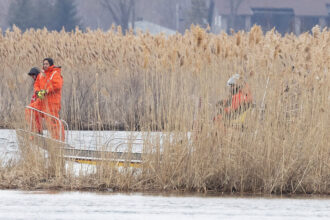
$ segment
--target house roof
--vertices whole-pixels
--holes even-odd
[[[253,15],[253,9],[292,9],[296,16],[329,16],[327,5],[330,7],[330,0],[241,0],[243,2],[239,6],[237,10],[237,15]],[[215,0],[216,9],[218,10],[218,14],[223,15],[230,15],[231,9],[230,3],[231,1],[235,2],[239,2],[240,0]]]

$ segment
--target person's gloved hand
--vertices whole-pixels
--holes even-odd
[[[37,97],[40,99],[44,99],[45,95],[47,94],[46,90],[41,90],[37,92]]]

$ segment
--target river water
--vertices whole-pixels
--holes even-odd
[[[44,192],[35,192],[13,191],[6,190],[0,192],[0,219],[96,219],[118,219],[122,220],[127,219],[181,219],[267,219],[271,220],[280,219],[306,219],[310,220],[317,219],[330,219],[330,199],[310,198],[297,199],[281,198],[248,198],[188,196],[154,195],[138,194],[123,194],[111,193],[107,194],[80,192],[64,192],[60,193]]]
[[[5,219],[106,219],[118,219],[122,220],[127,219],[181,219],[267,219],[271,220],[280,219],[330,219],[330,197],[322,198],[318,197],[286,198],[275,197],[275,198],[258,197],[248,198],[240,197],[206,196],[196,195],[190,196],[137,194],[99,193],[75,192],[47,192],[0,190],[0,220]],[[15,131],[9,130],[0,130],[0,159],[4,162],[8,159],[17,157],[18,148],[17,144]],[[75,138],[81,136],[88,137],[88,135],[76,135]],[[118,134],[110,133],[114,136],[118,136]],[[81,143],[80,139],[74,143]],[[119,134],[123,137],[123,132]],[[88,142],[92,138],[87,138]]]

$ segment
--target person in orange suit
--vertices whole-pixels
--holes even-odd
[[[33,132],[38,132],[36,133],[42,134],[41,118],[42,116],[41,114],[35,111],[29,110],[31,109],[26,109],[25,113],[26,121],[28,122],[30,127]],[[30,104],[29,106],[35,108],[39,110],[42,110],[41,102],[37,101],[38,100],[36,92],[36,82],[40,80],[40,69],[36,67],[32,67],[28,74],[33,79],[34,83],[33,88],[34,86],[33,95],[31,99]]]
[[[61,73],[61,67],[54,66],[54,61],[50,58],[45,58],[43,61],[43,71],[40,75],[40,79],[36,80],[35,87],[36,93],[38,98],[35,105],[38,107],[40,106],[42,111],[59,118],[59,114],[61,107],[61,95],[63,83],[63,79]],[[64,136],[64,128],[62,123],[57,120],[45,115],[44,118],[45,118],[47,127],[51,134],[53,138],[64,141],[65,137]],[[61,139],[60,136],[60,131],[61,133]]]
[[[247,83],[243,81],[240,75],[236,74],[230,78],[227,82],[227,86],[230,87],[231,95],[231,100],[229,101],[228,105],[229,106],[224,109],[227,114],[235,112],[239,114],[240,113],[246,110],[251,105],[252,101],[252,97],[250,89]]]
[[[214,121],[220,121],[225,117],[228,121],[233,120],[232,121],[238,117],[240,122],[244,122],[245,116],[245,114],[241,115],[252,105],[252,101],[253,101],[250,89],[248,85],[242,78],[239,74],[234,74],[227,82],[227,86],[229,87],[230,91],[230,95],[229,99],[220,101],[217,105],[221,111],[220,112],[214,119]]]

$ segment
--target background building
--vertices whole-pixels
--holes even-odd
[[[258,24],[266,31],[271,29],[274,27],[282,34],[290,32],[294,32],[296,35],[310,30],[313,26],[318,25],[322,27],[330,26],[330,0],[234,0],[230,1],[226,0],[215,0],[215,13],[213,26],[213,31],[217,33],[221,31],[229,32],[230,27],[237,31],[238,30],[249,30],[253,24]]]

